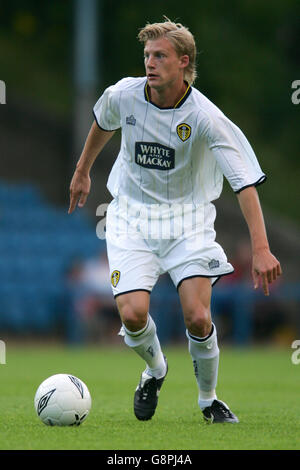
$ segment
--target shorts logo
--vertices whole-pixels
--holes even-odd
[[[210,269],[218,268],[220,264],[218,260],[212,259],[208,264],[208,265]]]
[[[120,271],[116,270],[114,270],[111,275],[111,284],[114,286],[112,287],[116,287],[120,279]]]
[[[191,133],[191,128],[188,124],[184,123],[182,123],[178,125],[176,129],[177,130],[177,134],[182,141],[184,142],[190,137]]]
[[[135,162],[139,165],[146,168],[152,169],[165,170],[169,170],[174,168],[175,164],[175,150],[161,144],[148,142],[135,142]]]

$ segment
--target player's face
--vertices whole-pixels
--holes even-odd
[[[158,38],[160,39],[150,40],[147,41],[144,49],[144,58],[145,68],[149,86],[156,89],[160,89],[168,87],[177,82],[183,81],[183,76],[184,68],[188,65],[189,57],[186,55],[179,57],[173,46],[168,39],[164,38]]]

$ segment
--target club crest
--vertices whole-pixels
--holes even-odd
[[[191,133],[191,128],[188,124],[184,123],[182,123],[178,125],[176,129],[177,130],[177,134],[182,141],[184,142],[190,137]]]
[[[114,286],[112,287],[116,287],[120,279],[120,271],[116,270],[114,270],[111,275],[111,284]]]

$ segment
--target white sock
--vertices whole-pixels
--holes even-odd
[[[157,379],[163,377],[166,372],[166,365],[159,341],[156,332],[156,326],[151,316],[148,313],[148,318],[146,326],[141,330],[134,332],[129,331],[123,324],[124,336],[124,340],[127,345],[137,352],[138,355],[146,361],[147,367],[145,372],[149,375],[156,377]]]
[[[215,390],[217,382],[219,359],[219,350],[217,342],[217,338],[215,325],[213,323],[211,334],[204,338],[195,337],[187,331],[186,332],[189,342],[189,349],[193,362],[195,374],[199,390],[199,395],[198,402],[199,406],[202,410],[211,405],[213,401],[217,398]]]

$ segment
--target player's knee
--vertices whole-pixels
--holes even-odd
[[[210,309],[202,305],[201,305],[191,309],[185,313],[185,324],[187,328],[190,333],[196,336],[202,337],[206,336],[210,333],[211,325],[211,318]]]
[[[123,305],[119,306],[119,310],[122,322],[129,331],[138,331],[146,326],[148,312],[143,307],[138,305],[133,307],[130,303],[124,303]]]

